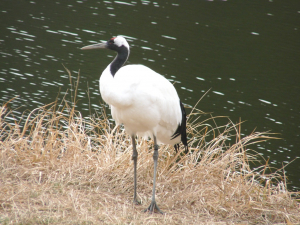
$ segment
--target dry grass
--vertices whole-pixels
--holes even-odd
[[[294,198],[300,193],[292,193],[287,190],[282,170],[267,173],[270,169],[266,162],[251,149],[251,144],[269,139],[270,134],[255,132],[243,138],[240,137],[240,125],[231,123],[220,127],[212,127],[205,121],[200,121],[201,113],[191,113],[188,128],[191,153],[185,156],[176,155],[171,146],[161,146],[158,166],[157,193],[157,203],[166,214],[150,214],[141,212],[150,204],[153,174],[152,141],[137,140],[137,147],[139,152],[138,167],[138,196],[141,200],[141,205],[132,205],[133,193],[133,163],[131,159],[132,149],[130,139],[123,129],[114,126],[103,112],[95,118],[84,119],[79,112],[65,102],[60,108],[56,103],[31,111],[28,115],[23,114],[22,119],[14,124],[8,123],[8,119],[13,117],[14,111],[9,111],[6,104],[0,108],[0,224],[202,224],[248,224],[299,223],[300,219],[299,199]],[[249,163],[256,163],[256,169],[250,169]]]

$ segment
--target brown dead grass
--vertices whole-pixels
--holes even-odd
[[[7,224],[208,224],[250,224],[299,223],[300,219],[299,201],[291,195],[299,196],[299,193],[292,193],[287,190],[284,174],[280,169],[272,173],[267,163],[250,148],[254,143],[270,139],[270,134],[257,132],[241,138],[240,133],[240,124],[229,123],[221,127],[208,125],[207,121],[200,121],[201,113],[193,112],[189,117],[188,133],[190,140],[190,154],[184,156],[176,155],[172,146],[161,146],[159,152],[158,174],[156,194],[158,204],[165,214],[150,214],[142,212],[150,204],[153,174],[152,141],[137,140],[138,157],[138,196],[143,204],[133,205],[133,163],[131,159],[132,149],[130,139],[123,129],[114,126],[104,113],[94,118],[84,119],[79,112],[65,103],[59,108],[56,103],[36,109],[25,116],[25,112],[19,122],[8,123],[8,119],[13,117],[14,111],[9,111],[5,103],[0,109],[0,224]],[[251,169],[249,163],[256,163],[256,169]]]

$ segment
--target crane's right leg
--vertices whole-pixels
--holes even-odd
[[[137,193],[136,195],[137,191],[137,163],[138,153],[136,149],[135,136],[136,135],[132,135],[131,138],[132,138],[132,142],[133,150],[132,159],[134,162],[134,197],[133,202],[136,204],[140,204],[140,203],[137,199]]]
[[[154,170],[153,185],[152,196],[152,200],[150,205],[144,212],[150,211],[148,212],[153,213],[157,211],[159,213],[164,214],[159,208],[156,203],[155,197],[155,193],[156,177],[157,170],[158,152],[158,147],[157,142],[155,134],[153,137],[154,141],[154,151],[153,155],[154,165]]]

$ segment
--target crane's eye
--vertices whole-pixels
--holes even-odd
[[[114,39],[117,37],[114,37],[109,40],[109,44],[114,44]]]

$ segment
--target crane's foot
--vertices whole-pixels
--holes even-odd
[[[134,199],[133,202],[133,204],[138,205],[142,204],[140,203],[142,202],[136,199]]]
[[[157,213],[164,214],[159,208],[156,203],[155,201],[152,201],[148,208],[144,210],[144,212],[155,213]]]

